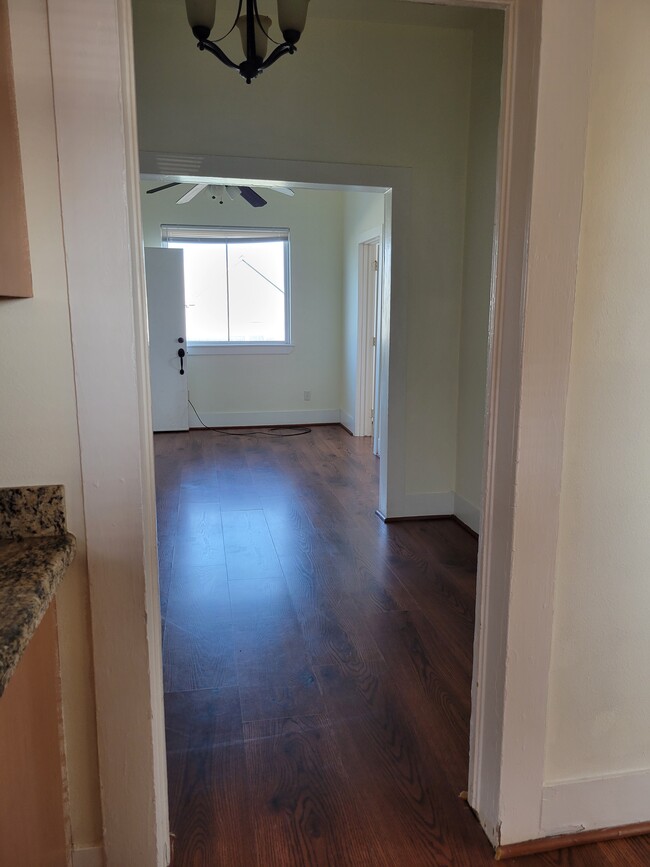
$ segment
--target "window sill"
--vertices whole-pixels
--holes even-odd
[[[187,349],[188,355],[217,355],[221,354],[228,355],[232,354],[255,355],[286,354],[292,353],[295,347],[294,344],[230,343],[232,344],[220,344],[197,343],[193,344],[188,344]]]

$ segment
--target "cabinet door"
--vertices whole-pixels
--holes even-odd
[[[0,296],[15,297],[32,297],[32,283],[18,131],[7,0],[0,0],[0,224],[2,228],[0,235]]]
[[[68,867],[68,819],[66,809],[66,782],[60,733],[60,683],[55,608],[53,603],[34,634],[0,700],[0,864],[15,867]]]

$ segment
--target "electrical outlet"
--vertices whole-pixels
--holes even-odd
[[[307,390],[305,391],[304,392],[304,400],[306,401],[310,401],[311,399],[311,391]]]

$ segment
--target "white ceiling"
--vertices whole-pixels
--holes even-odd
[[[311,0],[308,13],[308,19],[329,19],[367,21],[390,24],[400,24],[410,26],[448,27],[468,29],[473,28],[487,15],[495,13],[486,10],[438,5],[426,2],[412,2],[412,0]],[[217,0],[217,22],[231,22],[237,9],[237,0]],[[132,0],[134,5],[179,6],[183,7],[183,0]],[[258,0],[260,11],[275,20],[277,16],[277,8],[275,0]],[[217,25],[215,32],[220,29]]]
[[[310,0],[308,18],[318,18],[352,20],[365,20],[385,23],[415,26],[450,27],[472,28],[485,13],[481,10],[416,2],[408,0]]]

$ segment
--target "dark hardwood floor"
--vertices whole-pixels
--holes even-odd
[[[458,794],[467,787],[476,541],[451,520],[384,525],[375,515],[378,466],[366,439],[354,439],[336,425],[293,438],[235,437],[205,431],[155,436],[170,810],[175,843],[174,867],[362,867],[476,866],[493,864],[493,853],[479,825]],[[624,865],[634,867],[650,864],[650,842],[642,838],[519,859],[517,865]]]

